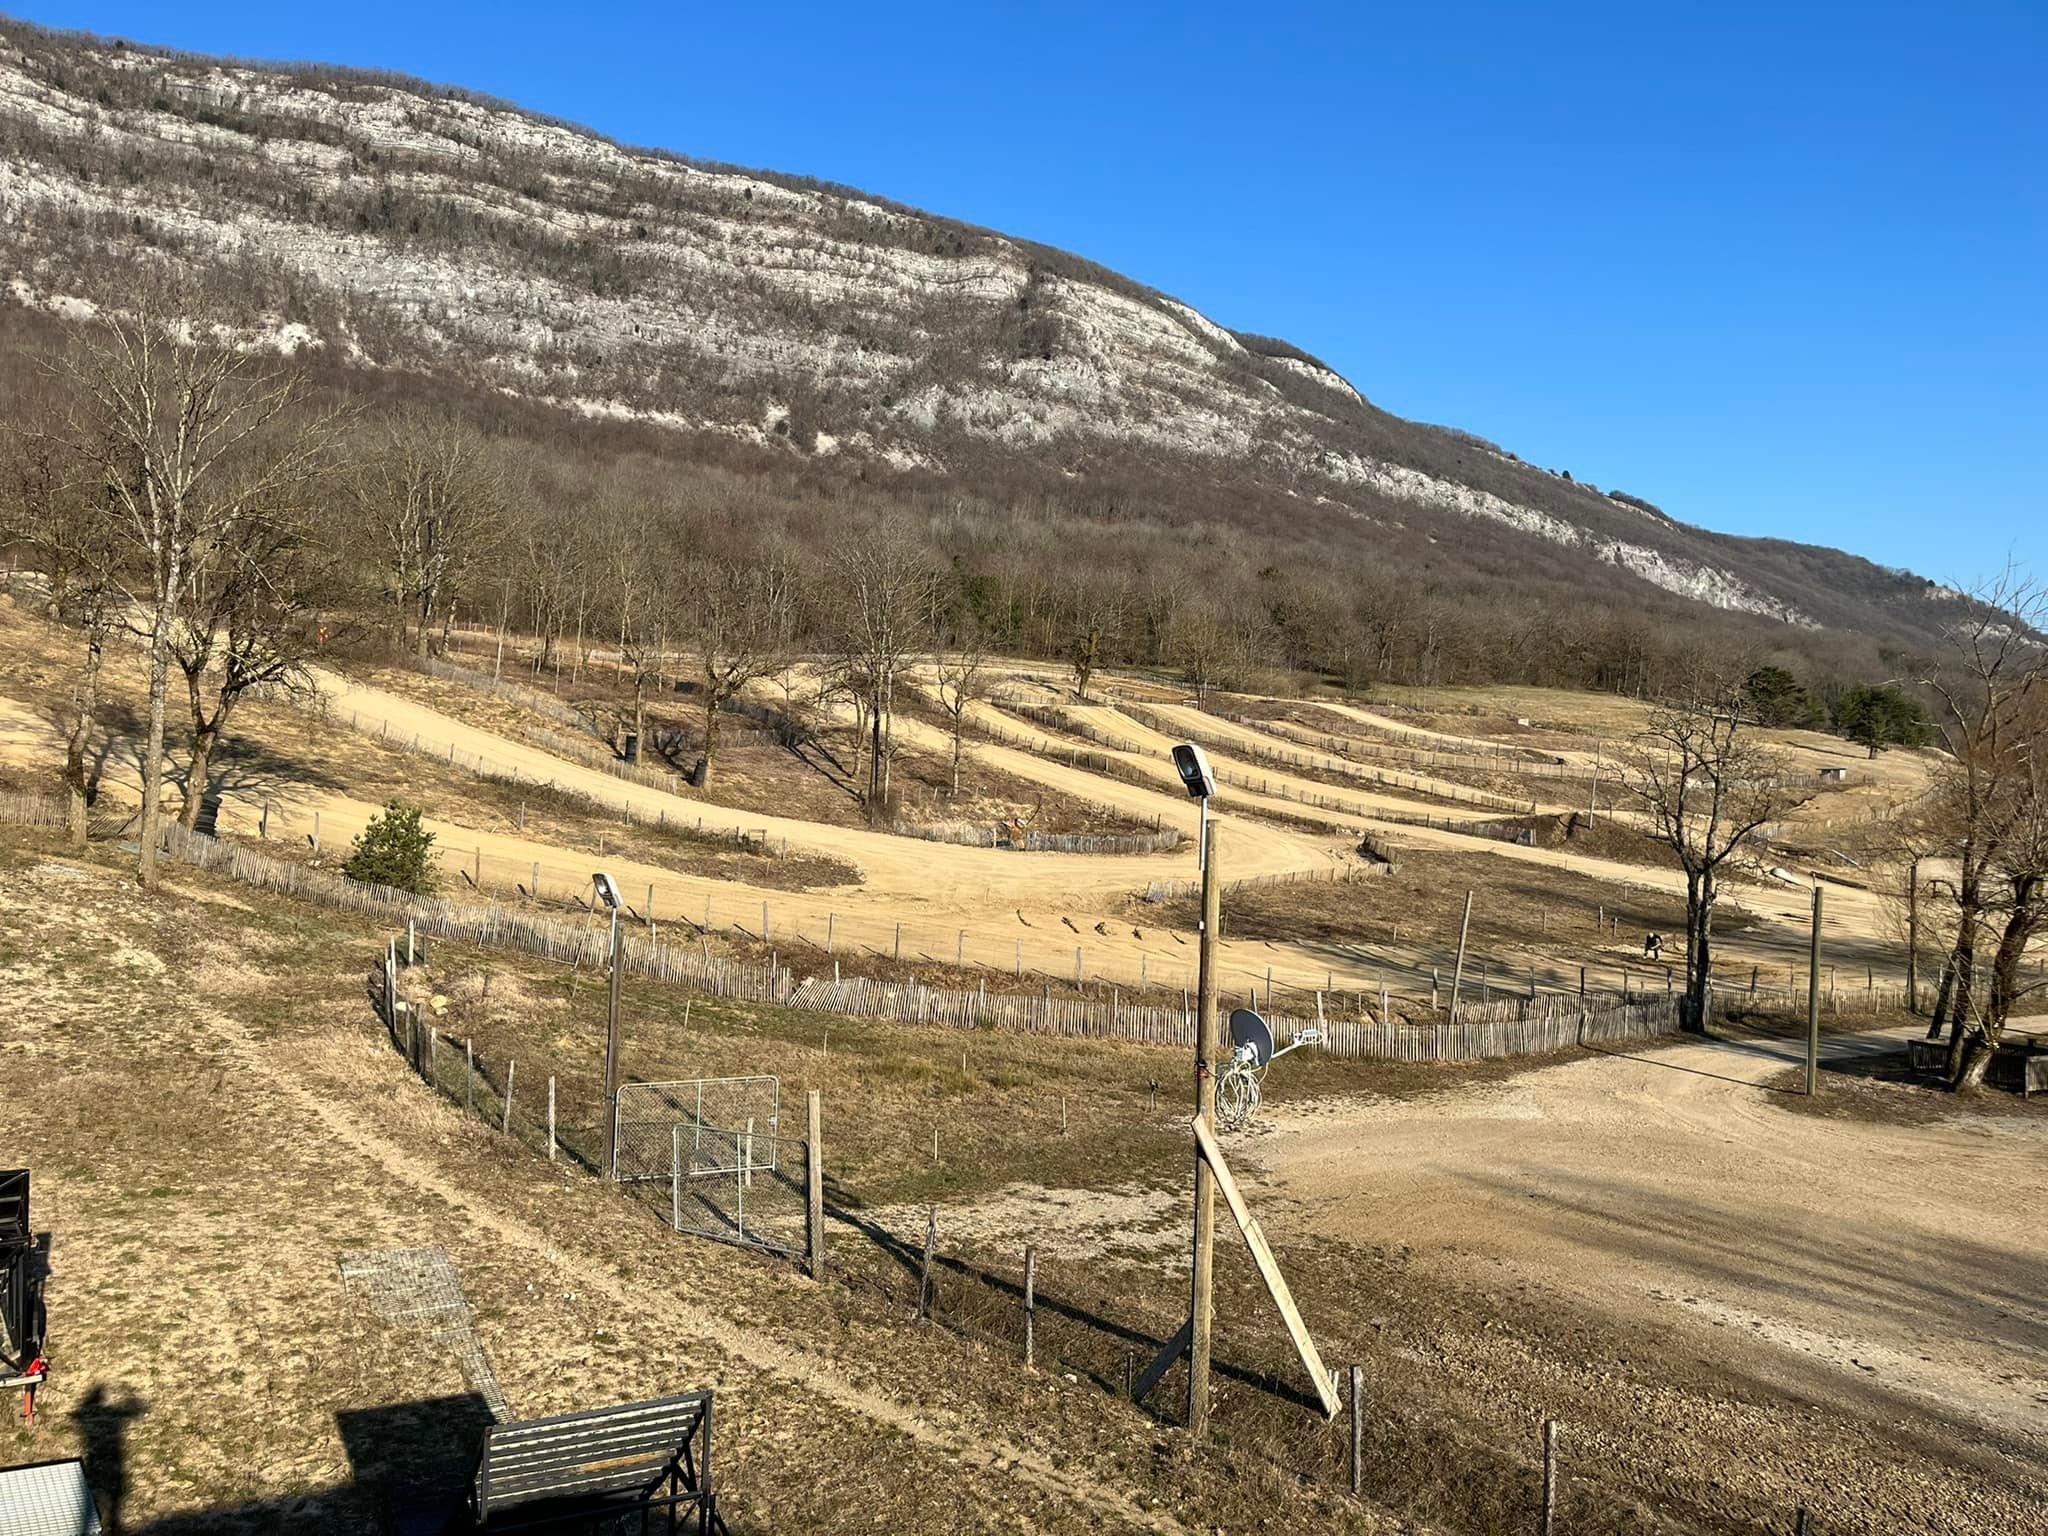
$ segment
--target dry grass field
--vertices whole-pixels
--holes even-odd
[[[1347,1426],[1321,1421],[1242,1246],[1223,1233],[1214,1444],[1198,1452],[1176,1428],[1181,1372],[1136,1407],[1123,1388],[1186,1311],[1189,1062],[1178,1048],[869,1020],[716,999],[632,977],[624,989],[628,1080],[773,1074],[791,1130],[808,1088],[822,1093],[831,1265],[819,1284],[784,1260],[669,1231],[665,1191],[597,1180],[605,980],[600,972],[443,941],[400,984],[444,1038],[486,1064],[475,1109],[421,1082],[376,1016],[373,977],[391,929],[173,865],[163,894],[144,898],[124,872],[135,720],[109,714],[101,840],[74,856],[46,833],[0,829],[0,978],[17,1004],[0,1030],[7,1161],[31,1165],[50,1249],[53,1375],[38,1428],[0,1433],[9,1462],[84,1452],[129,1530],[374,1530],[387,1495],[459,1471],[477,1420],[455,1362],[425,1336],[379,1322],[340,1282],[342,1252],[442,1244],[456,1264],[497,1379],[520,1416],[709,1385],[719,1392],[720,1481],[734,1530],[1527,1531],[1543,1419],[1566,1426],[1560,1530],[1712,1534],[1786,1529],[1802,1503],[1827,1534],[2048,1532],[2048,1316],[2040,1306],[2048,1120],[2040,1101],[1931,1102],[1896,1063],[1915,1021],[1858,1009],[1857,989],[1899,968],[1883,872],[1830,891],[1829,967],[1841,973],[1820,1100],[1793,1095],[1781,1014],[1741,1015],[1752,966],[1770,988],[1802,973],[1806,891],[1751,869],[1722,909],[1724,1037],[1442,1067],[1292,1055],[1268,1075],[1266,1113],[1229,1151],[1327,1361],[1364,1371],[1365,1496],[1349,1494]],[[222,837],[331,867],[384,799],[422,805],[458,896],[574,917],[597,865],[705,954],[943,986],[1174,1003],[1193,975],[1193,899],[1147,888],[1193,876],[1190,852],[1024,853],[916,840],[823,805],[846,794],[789,750],[749,739],[711,796],[610,771],[541,711],[450,679],[393,667],[323,676],[324,714],[279,701],[249,705],[226,760]],[[1475,893],[1470,977],[1498,992],[1663,983],[1640,959],[1643,934],[1679,930],[1682,885],[1625,814],[1588,825],[1537,816],[1530,846],[1460,833],[1439,786],[1350,788],[1275,765],[1309,710],[1374,751],[1468,753],[1523,740],[1586,765],[1634,706],[1605,700],[1193,701],[1158,682],[1109,678],[1056,724],[984,707],[960,802],[923,812],[983,822],[1036,802],[1062,827],[1194,831],[1157,726],[1199,728],[1241,782],[1220,798],[1227,875],[1223,984],[1349,1013],[1385,983],[1414,1018],[1451,965],[1466,890]],[[66,659],[62,634],[0,600],[0,787],[48,788]],[[1925,786],[1917,754],[1887,754],[1861,782],[1803,805],[1784,834],[1818,859]],[[1020,1291],[1026,1247],[1039,1253],[1038,1370],[1020,1366]],[[919,711],[901,722],[913,780],[944,761],[944,732]],[[917,1322],[918,1250],[929,1221],[938,1234],[933,1322]],[[535,1118],[552,1079],[565,1155],[550,1163]],[[1508,764],[1485,781],[1540,801],[1546,780]],[[514,1135],[495,1128],[506,1064],[517,1061]],[[1058,703],[1044,670],[1017,666],[1010,687]],[[113,682],[132,697],[136,663],[117,654]],[[1812,764],[1841,743],[1789,741]]]

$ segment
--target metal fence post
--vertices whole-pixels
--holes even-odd
[[[680,1198],[681,1178],[681,1128],[679,1124],[672,1126],[672,1230],[679,1232],[681,1228],[681,1202]]]

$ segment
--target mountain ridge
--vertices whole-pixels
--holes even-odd
[[[246,334],[362,367],[444,373],[578,417],[620,420],[851,465],[870,475],[972,483],[994,465],[1056,485],[1100,478],[1111,461],[1225,498],[1250,493],[1316,507],[1424,553],[1478,525],[1562,553],[1561,573],[1599,565],[1680,598],[1802,630],[1831,625],[1894,640],[1924,640],[1954,603],[1935,583],[1820,546],[1715,533],[1529,463],[1466,432],[1401,420],[1300,346],[1221,326],[1188,304],[1076,255],[811,179],[725,167],[618,144],[601,134],[466,91],[373,71],[235,62],[53,32],[0,19],[0,220],[8,249],[7,293],[17,306],[77,318],[98,302],[78,276],[156,260],[196,271]]]

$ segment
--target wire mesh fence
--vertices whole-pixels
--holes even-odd
[[[772,1141],[780,1132],[780,1081],[771,1075],[624,1084],[619,1090],[614,1167],[621,1183],[671,1178],[674,1145],[685,1144],[694,1159],[704,1149],[706,1135],[757,1134]]]
[[[808,1187],[807,1182],[808,1145],[802,1138],[773,1135],[758,1130],[676,1125],[671,1130],[671,1164],[665,1192],[655,1182],[640,1185],[643,1197],[666,1193],[672,1230],[796,1256],[807,1252]]]

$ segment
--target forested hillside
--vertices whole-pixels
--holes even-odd
[[[1919,645],[1959,608],[1951,593],[1834,550],[1713,535],[1664,515],[1648,486],[1610,494],[1461,432],[1397,419],[1296,345],[1225,329],[1186,306],[1083,259],[836,187],[643,152],[458,91],[324,66],[242,66],[0,23],[1,410],[18,425],[65,398],[46,374],[104,320],[151,312],[307,371],[306,412],[343,408],[316,500],[359,552],[376,547],[373,480],[410,455],[440,456],[477,510],[466,547],[448,550],[426,624],[462,609],[539,626],[599,621],[624,545],[659,567],[773,547],[822,591],[842,551],[879,524],[944,572],[933,616],[1008,649],[1177,666],[1219,682],[1280,670],[1428,683],[1492,679],[1642,690],[1687,646],[1737,642],[1814,680],[1884,671],[1886,650]],[[420,607],[410,575],[385,572],[384,597]]]

